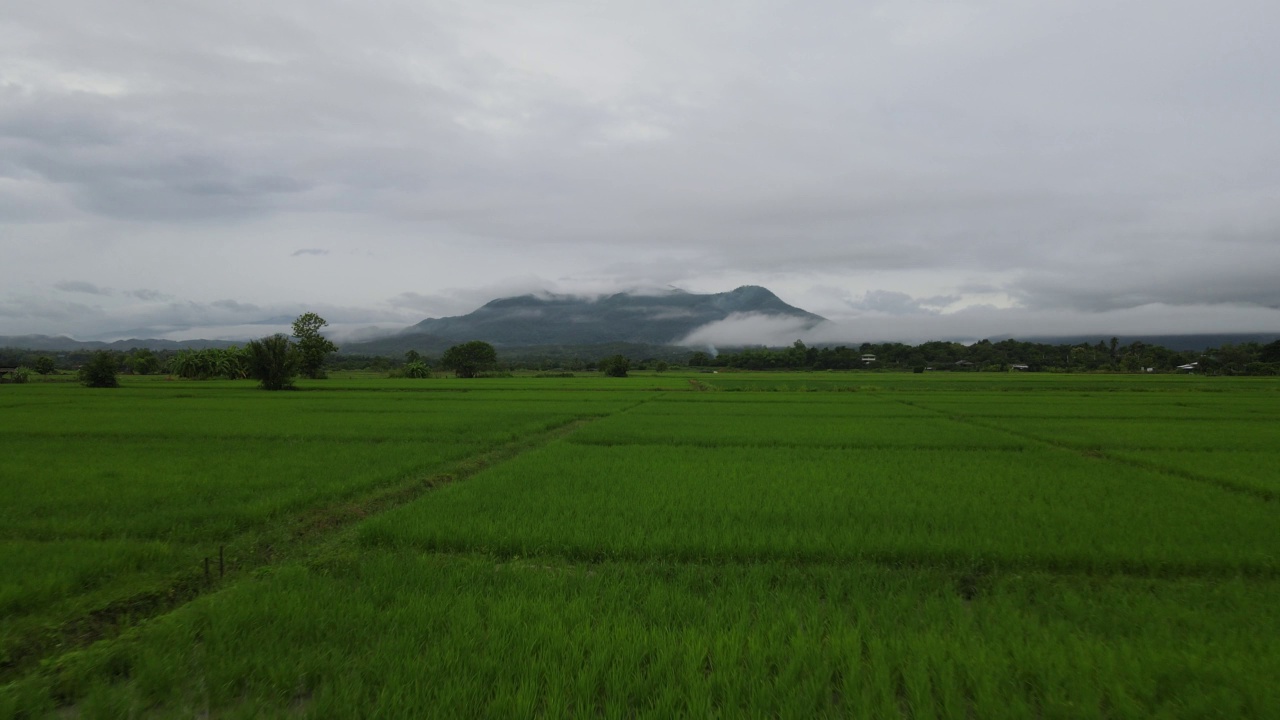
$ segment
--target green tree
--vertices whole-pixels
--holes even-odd
[[[250,356],[247,348],[242,348],[236,345],[231,345],[221,351],[221,356],[218,366],[221,375],[227,379],[247,379],[251,377],[249,368]]]
[[[496,363],[496,352],[492,345],[482,341],[476,340],[451,347],[442,355],[440,362],[441,366],[447,369],[452,369],[458,378],[470,378],[475,377],[477,373],[490,368]]]
[[[160,362],[149,348],[142,348],[135,351],[129,361],[130,367],[135,374],[146,375],[154,374],[160,370]]]
[[[1264,363],[1280,363],[1280,340],[1276,340],[1261,347],[1258,360]]]
[[[293,389],[293,379],[298,367],[299,356],[288,337],[282,334],[278,334],[249,342],[245,349],[247,354],[249,373],[252,378],[258,380],[262,389],[273,391],[289,389]]]
[[[1210,351],[1220,364],[1223,374],[1244,374],[1249,363],[1256,361],[1256,355],[1250,352],[1250,348],[1245,345],[1226,344],[1214,351]]]
[[[808,363],[808,349],[802,341],[797,339],[789,349],[784,353],[785,357],[785,365],[790,368],[804,368]]]
[[[311,379],[322,379],[326,377],[323,367],[327,355],[338,350],[337,346],[322,335],[319,330],[328,324],[317,314],[309,312],[298,317],[292,324],[293,336],[297,338],[298,366],[302,374]]]
[[[196,351],[189,348],[176,351],[169,359],[167,363],[167,369],[170,374],[185,378],[190,378],[195,377],[197,360]]]
[[[34,371],[41,375],[48,375],[53,373],[56,368],[55,361],[50,356],[39,356],[34,362]]]
[[[119,386],[117,375],[120,363],[118,357],[110,351],[97,351],[91,358],[79,371],[80,382],[87,387],[104,388],[113,388]]]
[[[600,360],[599,367],[604,375],[612,377],[627,377],[630,366],[630,360],[621,354],[616,354]]]

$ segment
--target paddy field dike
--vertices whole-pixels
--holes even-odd
[[[0,387],[0,718],[248,717],[598,717],[1115,718],[1276,717],[1280,710],[1280,383],[1272,378],[974,373],[669,373],[630,376],[391,379],[357,374],[301,383],[297,392],[264,393],[248,381],[183,381],[138,376],[109,391],[41,381]]]

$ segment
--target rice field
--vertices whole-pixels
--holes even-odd
[[[299,393],[261,393],[247,383],[131,379],[114,392],[32,382],[0,391],[0,430],[6,439],[0,489],[0,717],[674,717],[1269,717],[1280,707],[1280,516],[1280,382],[1265,378],[829,373],[633,374],[631,378],[354,379],[307,383]]]

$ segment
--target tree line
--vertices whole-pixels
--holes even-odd
[[[1229,344],[1203,351],[1178,351],[1139,341],[1123,344],[1115,336],[1108,341],[1059,345],[1008,340],[993,342],[985,340],[968,345],[954,342],[933,341],[914,346],[901,343],[865,343],[855,348],[844,346],[807,346],[799,340],[787,348],[747,348],[715,354],[700,351],[692,353],[688,364],[693,367],[719,367],[758,370],[775,369],[822,370],[879,369],[953,371],[998,371],[1015,369],[1054,372],[1172,372],[1189,365],[1194,372],[1212,375],[1280,375],[1280,339],[1264,345],[1256,342]]]
[[[124,370],[132,374],[148,375],[163,371],[185,379],[206,380],[218,378],[231,380],[254,379],[266,390],[293,389],[295,377],[300,374],[311,379],[325,379],[329,357],[340,349],[320,332],[328,323],[316,313],[305,313],[292,322],[292,336],[277,334],[248,342],[244,347],[234,345],[224,348],[184,349],[160,355],[148,349],[135,349],[126,354],[105,350],[90,352],[76,368],[80,383],[90,387],[118,387],[118,374]],[[491,369],[496,363],[496,352],[492,345],[481,341],[471,341],[449,348],[441,358],[441,366],[454,370],[458,377],[469,378]],[[31,358],[30,367],[21,364],[12,374],[14,382],[26,382],[32,372],[46,376],[57,371],[58,363],[47,354]],[[426,377],[430,375],[429,361],[415,351],[410,351],[400,372],[402,377]],[[0,350],[0,363],[4,358],[5,350]]]
[[[21,371],[10,374],[11,381],[22,381],[34,374],[48,375],[59,369],[92,367],[94,373],[169,374],[186,379],[258,379],[263,386],[278,389],[291,388],[296,375],[323,380],[328,369],[370,369],[408,378],[428,378],[436,367],[452,371],[459,377],[471,377],[495,370],[599,370],[608,375],[625,376],[630,368],[665,371],[668,361],[649,358],[632,359],[621,353],[594,360],[581,357],[546,359],[515,356],[500,362],[492,345],[478,340],[452,346],[437,361],[411,349],[402,359],[382,356],[335,355],[339,348],[320,333],[328,322],[314,313],[305,313],[293,322],[293,336],[274,335],[239,346],[157,352],[143,348],[123,353],[108,351],[74,351],[51,354],[0,348],[0,367],[18,367]],[[694,368],[726,368],[750,370],[841,370],[992,371],[1019,370],[1053,372],[1174,372],[1182,368],[1205,375],[1280,375],[1280,342],[1227,344],[1203,351],[1175,350],[1139,341],[1124,343],[1114,336],[1109,342],[1062,344],[985,340],[967,345],[955,342],[933,341],[914,346],[902,343],[865,343],[858,346],[808,346],[799,340],[785,348],[749,347],[719,352],[691,351],[683,365]]]

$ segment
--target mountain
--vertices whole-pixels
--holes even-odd
[[[674,291],[656,295],[620,293],[593,299],[566,295],[525,295],[494,300],[467,315],[425,320],[404,330],[399,336],[343,347],[348,352],[386,351],[406,343],[419,343],[423,348],[477,339],[502,347],[599,345],[609,343],[626,343],[661,346],[674,344],[697,328],[739,313],[803,319],[810,326],[825,319],[784,302],[766,288],[746,285],[726,293],[702,294]]]
[[[86,350],[110,350],[125,351],[136,348],[146,348],[155,351],[189,348],[201,349],[210,348],[223,348],[238,343],[231,341],[201,339],[178,341],[155,339],[129,339],[110,342],[77,340],[64,336],[32,335],[0,336],[0,347],[62,352]]]

